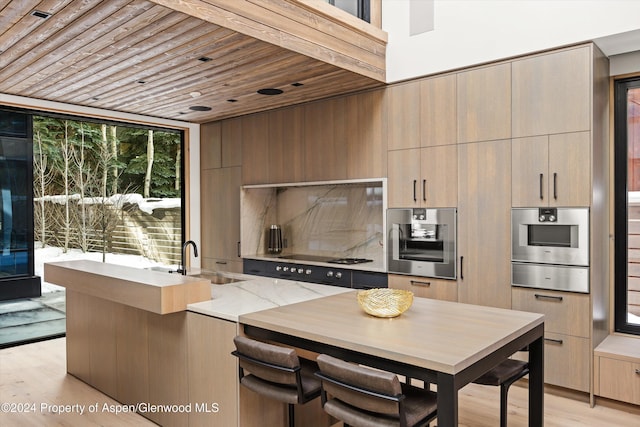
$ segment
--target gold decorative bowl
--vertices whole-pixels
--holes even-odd
[[[412,305],[413,299],[413,292],[399,289],[379,288],[375,288],[367,290],[358,291],[357,296],[358,303],[365,312],[373,316],[387,318],[398,316],[406,311]]]

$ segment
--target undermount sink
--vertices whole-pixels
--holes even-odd
[[[210,280],[212,284],[221,285],[238,282],[243,280],[228,276],[218,272],[205,272],[197,274],[187,274],[191,277],[201,278],[203,279]]]
[[[200,278],[204,279],[209,280],[212,284],[221,285],[238,282],[246,279],[242,279],[236,278],[224,273],[212,271],[203,271],[196,268],[197,273],[188,273],[187,276],[196,278]],[[149,270],[175,274],[179,274],[176,270],[172,270],[168,267],[155,266],[146,268]]]

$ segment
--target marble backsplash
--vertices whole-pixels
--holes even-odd
[[[242,205],[241,232],[243,256],[272,255],[267,252],[268,230],[271,224],[281,225],[284,245],[282,255],[299,254],[340,258],[351,257],[372,259],[376,264],[383,264],[385,239],[384,222],[385,203],[383,181],[351,183],[349,184],[324,184],[320,185],[247,188],[242,189]]]

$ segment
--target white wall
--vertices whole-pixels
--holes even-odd
[[[434,0],[434,30],[410,37],[409,12],[411,3],[432,0],[382,0],[383,28],[390,35],[387,50],[387,82],[393,82],[562,46],[602,38],[621,33],[635,34],[640,28],[640,1],[636,0]],[[626,51],[640,50],[640,44],[626,47]],[[611,53],[622,53],[613,49]]]
[[[636,51],[634,52],[611,56],[610,59],[610,76],[617,76],[640,72],[640,51]]]
[[[200,246],[200,236],[201,232],[200,221],[200,124],[157,118],[94,108],[41,100],[23,97],[0,93],[0,105],[28,108],[37,110],[58,112],[77,115],[85,117],[94,117],[133,123],[138,123],[161,127],[184,130],[188,131],[189,162],[190,166],[189,177],[189,191],[192,196],[190,201],[189,228],[186,232],[185,240],[192,239]],[[195,258],[191,254],[191,267],[200,267],[200,258]]]

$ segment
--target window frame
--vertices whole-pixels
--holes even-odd
[[[180,194],[181,204],[181,245],[185,243],[187,232],[187,208],[186,203],[187,190],[186,186],[187,178],[187,173],[186,169],[187,161],[185,157],[188,153],[186,149],[186,136],[187,130],[182,128],[165,127],[157,125],[132,122],[121,120],[95,116],[69,113],[61,113],[53,111],[42,110],[37,108],[29,108],[15,107],[0,105],[2,109],[31,115],[32,116],[43,116],[61,119],[81,121],[134,128],[147,129],[155,131],[168,132],[174,132],[179,134],[181,143],[180,163],[180,174],[181,190]],[[32,134],[33,129],[28,130]]]
[[[640,75],[629,78],[614,80],[614,233],[615,237],[614,252],[614,331],[627,334],[640,335],[640,325],[629,323],[627,314],[628,300],[628,203],[628,143],[627,120],[627,93],[629,89],[640,88]]]

